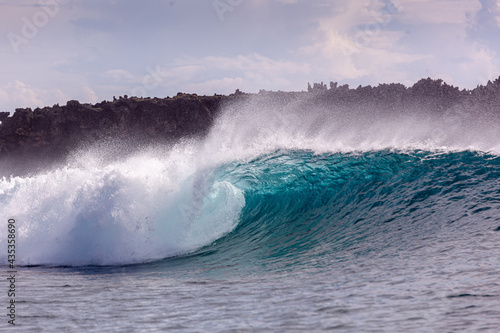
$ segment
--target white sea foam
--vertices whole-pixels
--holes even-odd
[[[197,169],[194,155],[189,153],[189,146],[185,146],[182,152],[173,150],[165,156],[155,156],[153,150],[107,164],[87,153],[77,159],[79,166],[69,166],[27,178],[17,177],[0,181],[0,204],[4,216],[15,218],[17,229],[17,265],[106,265],[139,263],[190,252],[210,243],[229,232],[236,226],[244,201],[242,192],[227,182],[214,180],[212,171],[208,169]],[[1,243],[6,245],[6,228],[1,230]],[[5,253],[0,253],[2,263],[6,263]]]
[[[500,154],[500,125],[497,119],[451,112],[439,115],[427,112],[415,112],[410,114],[328,108],[304,109],[300,104],[276,107],[259,98],[227,107],[217,121],[208,137],[204,141],[181,143],[167,149],[149,148],[140,152],[120,154],[120,145],[101,143],[77,152],[67,166],[28,177],[14,177],[0,181],[0,209],[4,217],[17,219],[17,263],[25,265],[47,264],[52,265],[126,264],[144,262],[187,253],[209,244],[235,228],[245,201],[243,192],[228,182],[215,178],[214,170],[225,162],[249,158],[281,149],[303,149],[318,152],[345,152],[387,149],[460,150],[476,150]],[[5,249],[7,227],[0,230],[0,243]],[[7,263],[5,251],[0,253],[0,263]]]
[[[487,111],[486,114],[468,113],[458,109],[453,109],[443,113],[434,112],[429,110],[397,111],[392,112],[367,108],[352,110],[338,107],[306,108],[299,102],[277,107],[264,98],[256,97],[246,102],[228,107],[225,114],[218,119],[206,144],[206,150],[213,150],[212,154],[223,160],[231,159],[235,156],[251,156],[278,149],[297,149],[312,150],[319,153],[328,152],[346,152],[390,149],[405,150],[412,149],[458,151],[471,150],[500,154],[500,118]]]

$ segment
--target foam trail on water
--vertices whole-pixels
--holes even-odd
[[[234,228],[244,203],[243,192],[226,182],[214,180],[211,169],[197,170],[189,147],[185,146],[180,152],[173,151],[167,157],[157,156],[150,152],[129,157],[122,161],[111,163],[103,166],[89,160],[91,154],[85,154],[85,163],[77,167],[66,167],[31,177],[23,178],[17,177],[0,181],[0,204],[5,215],[16,219],[17,231],[17,263],[23,265],[111,265],[137,263],[160,259],[193,251],[212,242]],[[2,229],[1,243],[5,245],[6,235]],[[7,263],[4,255],[1,263]]]

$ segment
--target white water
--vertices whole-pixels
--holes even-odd
[[[500,125],[497,119],[483,119],[476,116],[452,112],[439,116],[423,112],[410,115],[400,114],[390,116],[386,113],[347,110],[302,109],[296,105],[278,109],[267,105],[265,99],[257,98],[246,103],[230,106],[218,120],[210,134],[203,142],[184,142],[168,149],[151,148],[122,157],[114,144],[102,144],[75,153],[70,165],[29,177],[16,177],[0,180],[0,209],[5,219],[15,218],[17,227],[17,265],[107,265],[140,263],[191,252],[214,241],[235,228],[245,201],[242,191],[227,182],[219,182],[214,179],[214,168],[225,162],[252,157],[279,149],[305,149],[317,152],[336,152],[378,150],[382,149],[471,150],[500,153]],[[5,249],[7,228],[0,228],[0,243]],[[6,252],[0,252],[0,263],[7,264]]]
[[[369,109],[353,110],[320,108],[308,109],[303,107],[299,101],[286,107],[272,107],[266,98],[258,96],[247,102],[229,107],[224,116],[219,118],[207,141],[208,149],[216,148],[211,154],[228,161],[235,156],[253,156],[278,149],[297,149],[312,150],[318,153],[364,151],[389,149],[406,150],[414,149],[456,151],[471,150],[500,154],[500,117],[487,112],[483,115],[465,112],[458,108],[440,114],[430,111],[421,111],[405,112],[401,111],[387,112]]]
[[[139,263],[190,252],[210,243],[229,232],[236,226],[244,201],[243,193],[229,183],[215,181],[210,170],[196,168],[196,157],[188,151],[189,146],[185,146],[182,152],[174,150],[167,154],[151,151],[108,164],[93,157],[93,153],[86,153],[76,159],[80,165],[66,167],[27,178],[16,177],[0,181],[0,205],[3,215],[16,220],[17,230],[16,263],[22,265],[107,265]],[[1,228],[0,243],[6,244],[6,228]],[[6,265],[6,254],[0,253],[1,263]]]

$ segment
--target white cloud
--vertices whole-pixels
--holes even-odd
[[[488,48],[475,42],[468,51],[467,60],[461,63],[458,67],[454,75],[463,81],[467,80],[471,88],[477,83],[484,84],[489,80],[497,78],[500,72],[496,55]]]
[[[210,56],[194,61],[203,68],[208,69],[213,69],[233,71],[254,72],[264,73],[268,75],[277,75],[301,73],[308,73],[310,69],[309,65],[290,61],[283,61],[275,60],[256,53],[249,55],[239,55],[233,58],[227,57],[218,57]]]
[[[71,98],[58,89],[41,89],[33,87],[23,82],[17,80],[9,83],[0,89],[0,99],[4,105],[4,107],[10,108],[5,111],[14,111],[15,108],[28,107],[34,108],[37,107],[42,107],[58,103],[63,103]]]
[[[323,31],[325,39],[315,44],[301,49],[306,55],[312,58],[317,67],[321,67],[326,76],[332,76],[339,80],[360,77],[369,73],[362,69],[356,67],[353,56],[351,55],[361,52],[355,42],[344,36],[341,36],[338,32],[329,30],[331,31]]]
[[[40,107],[43,106],[43,103],[36,91],[23,82],[17,81],[8,84],[6,89],[9,93],[9,99],[19,105],[30,106],[34,107],[36,106]]]
[[[428,23],[433,24],[454,24],[465,27],[477,13],[481,8],[481,3],[477,0],[464,0],[460,1],[450,0],[400,0],[400,10],[398,15],[398,19],[406,23],[412,23],[424,24]]]
[[[239,55],[235,57],[220,57],[210,56],[199,58],[179,59],[171,66],[157,69],[163,79],[161,85],[166,88],[177,89],[183,88],[189,91],[204,94],[233,92],[238,88],[245,91],[257,91],[261,89],[284,89],[291,86],[290,77],[297,75],[307,75],[310,71],[310,65],[289,61],[278,61],[255,53],[248,55]]]
[[[366,84],[401,81],[406,84],[425,76],[441,77],[458,85],[470,87],[472,82],[481,83],[478,73],[490,72],[498,76],[498,68],[494,53],[484,45],[471,42],[468,33],[482,7],[479,0],[452,1],[448,0],[401,0],[392,2],[395,6],[388,6],[380,1],[361,2],[357,1],[345,3],[344,7],[332,9],[332,14],[318,19],[318,32],[314,42],[300,49],[301,53],[310,58],[309,62],[313,62],[327,75],[341,81],[345,80]]]
[[[304,89],[307,83],[332,80],[352,84],[373,84],[390,81],[412,82],[422,77],[441,77],[457,85],[469,87],[499,74],[498,48],[496,27],[500,25],[500,0],[369,0],[357,1],[323,0],[306,1],[290,0],[245,0],[225,23],[219,22],[210,2],[202,6],[196,1],[175,2],[172,6],[164,2],[156,2],[143,6],[132,0],[105,2],[71,0],[25,45],[21,45],[21,54],[14,54],[7,38],[1,42],[0,61],[10,65],[2,69],[0,84],[0,101],[3,108],[47,105],[72,99],[95,101],[98,96],[107,99],[137,91],[150,95],[162,96],[184,90],[198,93],[231,92],[238,88],[245,91],[256,91],[260,89],[287,90]],[[10,0],[0,4],[0,31],[20,33],[23,27],[22,17],[30,18],[42,9],[33,0]],[[137,15],[137,8],[143,8],[149,15]],[[212,11],[212,15],[206,15],[206,10]]]
[[[0,102],[4,102],[8,101],[9,97],[7,92],[5,90],[1,89],[0,90]]]
[[[500,0],[496,0],[498,1],[493,2],[489,8],[488,9],[488,10],[493,17],[498,27],[500,27]]]
[[[196,83],[188,83],[182,86],[183,89],[188,92],[195,92],[199,94],[207,94],[207,95],[215,93],[230,93],[235,91],[235,89],[241,89],[244,91],[248,91],[250,88],[244,78],[239,77],[233,78],[227,78],[209,80],[204,82]]]
[[[83,89],[83,94],[84,102],[90,103],[94,103],[98,102],[98,98],[97,95],[94,90],[87,86],[86,85]]]
[[[136,81],[136,78],[129,71],[122,69],[117,69],[113,70],[109,70],[104,73],[104,77],[108,78],[114,81],[130,81],[128,82]]]
[[[198,65],[189,64],[185,65],[180,62],[178,66],[166,68],[160,68],[159,71],[161,76],[165,79],[173,80],[182,82],[186,82],[195,79],[198,73],[204,69],[202,66]]]
[[[368,3],[360,2],[353,2],[345,3],[345,7],[336,15],[327,16],[318,20],[318,35],[322,37],[314,43],[299,49],[303,54],[314,59],[313,61],[326,77],[332,77],[336,80],[352,80],[370,76],[381,82],[392,81],[405,76],[397,67],[401,64],[411,63],[430,57],[418,52],[409,52],[398,46],[399,41],[406,35],[403,31],[392,30],[388,29],[389,24],[394,21],[394,17],[398,12],[392,7],[388,9],[382,1],[372,1]]]

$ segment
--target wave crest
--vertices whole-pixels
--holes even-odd
[[[211,170],[194,171],[188,156],[173,154],[164,159],[143,154],[101,167],[91,163],[84,167],[67,167],[30,177],[14,177],[0,181],[1,205],[5,215],[16,219],[18,228],[17,241],[17,263],[23,265],[112,265],[140,263],[191,252],[214,241],[232,230],[238,222],[240,212],[244,205],[243,193],[228,182],[216,181]],[[2,235],[2,243],[6,241],[6,235]],[[7,262],[5,255],[1,262]]]

